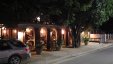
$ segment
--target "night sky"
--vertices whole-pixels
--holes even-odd
[[[32,20],[33,19],[33,15],[36,14],[37,14],[38,10],[39,10],[38,7],[39,2],[38,1],[40,0],[35,1],[37,0],[0,0],[0,21],[1,23],[4,22],[2,23],[6,22],[10,23],[25,22],[26,21],[27,22]],[[35,4],[37,3],[37,8]],[[37,12],[33,11],[36,10]]]
[[[34,12],[29,9],[33,7],[30,5],[33,5],[28,2],[30,1],[27,1],[23,0],[25,1],[11,0],[6,0],[8,1],[4,0],[2,1],[0,1],[0,21],[4,23],[4,22],[11,23],[16,23],[20,21],[24,21],[28,20],[26,21],[30,20],[30,15],[32,17],[31,13],[30,12]],[[32,13],[32,14],[33,14],[34,13]]]
[[[27,22],[32,22],[35,17],[39,14],[40,7],[48,6],[57,5],[60,0],[0,0],[0,23],[12,23]]]

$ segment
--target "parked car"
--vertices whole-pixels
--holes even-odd
[[[28,61],[31,56],[31,54],[29,48],[22,43],[21,41],[15,40],[0,40],[0,64],[2,63],[3,64],[3,63],[14,64],[20,64],[24,61]]]

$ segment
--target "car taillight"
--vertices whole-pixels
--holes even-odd
[[[25,50],[26,52],[30,52],[29,47],[26,47]]]

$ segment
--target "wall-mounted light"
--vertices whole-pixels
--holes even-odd
[[[80,34],[84,35],[84,31]]]
[[[44,33],[44,29],[42,28],[40,31],[41,35],[42,34]]]
[[[62,40],[63,44],[65,44],[64,41],[64,33],[65,33],[64,29],[61,30],[62,36]]]
[[[62,29],[61,33],[64,34],[64,29]]]
[[[29,32],[33,29],[28,28],[26,28],[26,32]]]
[[[50,32],[51,37],[52,36],[52,32]]]
[[[13,30],[14,33],[18,33],[17,32],[16,28],[15,30]]]
[[[2,27],[2,29],[7,29],[4,27]]]
[[[42,28],[41,27],[40,33],[41,37],[45,36],[45,30]]]
[[[3,33],[6,34],[6,30],[4,28]]]

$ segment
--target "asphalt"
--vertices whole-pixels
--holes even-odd
[[[43,51],[41,55],[36,55],[36,54],[34,51],[32,54],[32,58],[31,56],[30,63],[28,64],[57,64],[61,62],[63,62],[74,57],[78,57],[83,55],[88,54],[101,49],[105,49],[104,48],[113,46],[113,43],[112,42],[108,43],[99,43],[101,44],[94,42],[89,42],[89,44],[88,45],[84,45],[82,42],[81,47],[77,48],[63,48],[59,51]]]

